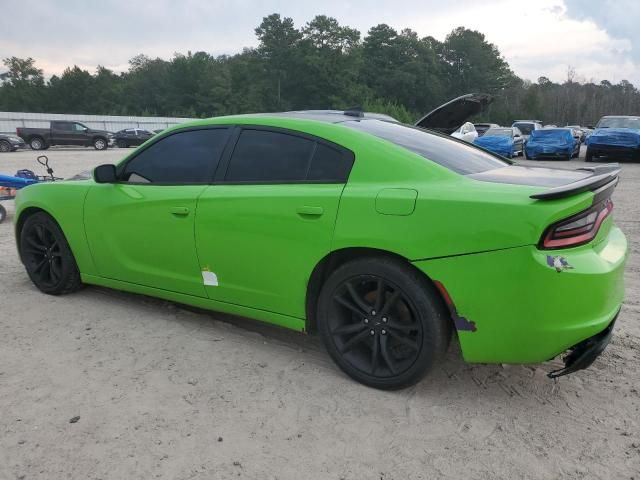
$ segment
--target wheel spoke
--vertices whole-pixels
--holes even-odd
[[[394,292],[385,302],[380,312],[380,315],[386,315],[396,302],[400,296],[401,294],[400,290],[396,289]]]
[[[42,252],[46,250],[46,247],[40,243],[36,242],[31,236],[27,236],[29,237],[26,237],[26,240],[29,245],[30,246],[39,251]]]
[[[61,267],[56,260],[55,260],[51,262],[50,266],[51,276],[53,281],[58,282],[60,279],[62,275],[62,269]]]
[[[357,315],[361,317],[367,316],[367,312],[364,311],[359,308],[348,300],[339,295],[336,295],[332,298],[337,302],[349,309]]]
[[[392,330],[389,330],[388,333],[397,341],[405,345],[415,351],[419,351],[418,343],[410,339],[403,335],[397,333]]]
[[[352,298],[357,305],[367,314],[371,309],[371,307],[358,293],[351,282],[347,282],[346,287]]]
[[[38,224],[34,226],[35,233],[42,246],[46,245],[45,235],[44,228],[42,225]]]
[[[42,268],[48,263],[48,259],[47,258],[43,258],[35,267],[34,266],[33,273],[37,273],[41,272]]]
[[[344,325],[336,328],[332,332],[333,335],[343,335],[355,333],[359,332],[368,327],[362,323],[354,323],[352,324]]]
[[[375,335],[373,339],[373,344],[371,354],[371,375],[375,375],[377,368],[379,360],[380,347],[380,343],[379,336]]]
[[[26,253],[38,256],[39,257],[43,256],[45,251],[42,249],[37,249],[30,246],[29,246],[22,249],[23,252]]]
[[[378,281],[376,293],[376,298],[374,308],[376,311],[380,311],[381,308],[385,299],[386,284],[382,278],[379,278]]]
[[[355,335],[343,345],[341,349],[341,353],[346,353],[352,349],[355,345],[367,339],[370,334],[368,330],[365,330]]]
[[[382,357],[387,366],[391,372],[394,376],[396,373],[395,363],[391,356],[389,349],[388,335],[380,335],[380,344]]]
[[[413,331],[417,331],[419,327],[412,325],[407,325],[390,321],[385,325],[390,329],[397,330],[405,333],[409,333]]]

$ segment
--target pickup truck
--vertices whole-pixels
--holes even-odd
[[[46,149],[53,145],[71,145],[92,146],[97,150],[103,150],[107,149],[109,145],[113,143],[113,134],[107,131],[90,129],[81,123],[72,121],[50,121],[50,128],[16,128],[16,135],[21,138],[34,150],[41,150]]]

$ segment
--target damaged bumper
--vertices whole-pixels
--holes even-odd
[[[550,378],[557,378],[590,367],[597,357],[603,353],[611,339],[615,322],[618,316],[618,312],[607,328],[601,332],[580,342],[569,349],[569,352],[563,359],[565,367],[551,372],[546,375]]]

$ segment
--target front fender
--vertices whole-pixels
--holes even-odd
[[[28,215],[34,211],[41,210],[51,215],[61,228],[74,255],[79,269],[82,274],[97,274],[86,239],[84,228],[84,202],[92,182],[86,181],[70,181],[68,182],[44,182],[31,185],[18,191],[15,202],[16,212],[14,219],[16,230],[16,240],[19,236],[19,231]]]

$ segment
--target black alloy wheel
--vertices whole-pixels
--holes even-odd
[[[430,283],[419,272],[392,259],[378,258],[357,260],[342,266],[329,277],[320,295],[318,313],[318,324],[324,343],[334,360],[348,375],[365,384],[376,388],[387,389],[401,388],[417,382],[447,349],[451,333],[450,326],[441,302]]]
[[[20,256],[29,276],[38,289],[45,293],[57,295],[69,293],[78,289],[81,285],[80,277],[77,265],[67,242],[61,230],[52,218],[44,212],[40,212],[28,217],[20,233]]]

